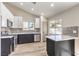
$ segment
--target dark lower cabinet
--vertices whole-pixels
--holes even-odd
[[[30,43],[34,42],[34,34],[19,34],[18,36],[17,43],[20,44],[26,43]]]
[[[75,48],[74,45],[74,39],[72,40],[59,41],[55,41],[48,38],[47,37],[47,42],[46,40],[47,43],[46,44],[47,48],[46,46],[48,56],[74,56],[75,55],[74,48]]]
[[[48,39],[47,40],[47,44],[46,42],[47,46],[46,44],[47,54],[50,56],[55,56],[55,42]]]
[[[4,38],[2,39],[1,40],[1,56],[8,56],[13,50],[14,52],[14,38]]]
[[[10,55],[10,39],[8,38],[3,38],[5,39],[1,39],[1,56],[8,56],[9,53]]]
[[[10,39],[11,43],[10,42],[10,47],[11,49],[9,50],[14,51],[14,37]]]

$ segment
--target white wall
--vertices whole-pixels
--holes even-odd
[[[63,27],[72,26],[79,26],[79,5],[77,6],[72,8],[64,12],[59,14],[49,20],[57,20],[62,19],[63,21]]]

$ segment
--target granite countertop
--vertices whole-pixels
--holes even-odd
[[[42,34],[39,32],[25,32],[23,33],[11,33],[11,35],[15,35],[22,34]]]
[[[12,38],[14,36],[2,36],[0,37],[1,39],[6,38]]]
[[[74,37],[65,35],[50,35],[45,37],[55,41],[62,41],[69,40],[78,39],[78,37]]]
[[[39,32],[26,32],[22,33],[9,33],[9,35],[4,35],[0,37],[1,38],[11,38],[19,34],[33,34],[38,35],[42,33]]]

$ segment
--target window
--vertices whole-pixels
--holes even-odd
[[[34,30],[34,22],[30,21],[25,21],[27,22],[23,22],[23,30]]]
[[[62,34],[62,21],[58,20],[53,20],[49,22],[49,34]]]

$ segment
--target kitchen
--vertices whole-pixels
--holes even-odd
[[[14,13],[13,14],[9,11],[11,10],[7,10],[9,9],[4,6],[6,5],[7,7],[8,5],[5,4],[7,3],[2,4],[4,3],[1,4],[2,8],[1,7],[2,10],[1,11],[3,15],[2,19],[5,19],[3,20],[2,21],[2,25],[1,30],[2,38],[5,38],[3,37],[7,38],[6,37],[10,38],[8,37],[13,38],[14,35],[14,37],[13,41],[16,41],[12,44],[14,44],[13,50],[15,46],[16,47],[17,44],[31,43],[34,42],[40,42],[41,40],[41,34],[40,29],[41,31],[40,26],[40,18],[39,17],[34,15],[34,16],[29,13],[27,13],[24,11],[12,5],[13,6],[9,6],[11,8],[11,7],[14,8],[12,9]],[[10,50],[9,52],[6,54],[10,54]],[[8,41],[6,44],[9,43]],[[6,12],[7,13],[4,12],[5,10]],[[8,50],[10,48],[9,46]],[[13,16],[16,15],[18,16]],[[0,44],[3,45],[5,44]],[[16,13],[17,11],[17,15]],[[14,9],[15,8],[15,11]],[[28,26],[25,26],[26,25]]]
[[[21,56],[21,55],[24,55],[27,56],[27,55],[37,55],[37,56],[40,55],[41,56],[42,55],[43,56],[44,55],[45,56],[49,55],[49,56],[57,56],[58,55],[58,56],[62,56],[62,55],[72,55],[73,56],[75,55],[75,49],[74,48],[75,48],[74,44],[76,45],[78,45],[78,43],[75,44],[74,42],[77,42],[73,40],[78,39],[78,30],[79,28],[78,28],[79,24],[78,24],[78,19],[75,18],[79,18],[77,16],[75,16],[77,14],[78,15],[78,13],[77,12],[75,12],[76,9],[78,11],[79,10],[78,7],[79,6],[78,3],[58,3],[57,7],[59,7],[58,5],[60,5],[60,7],[62,7],[63,10],[61,10],[59,12],[61,12],[61,13],[60,13],[55,16],[55,15],[53,17],[52,16],[48,18],[48,16],[49,14],[47,14],[47,19],[46,16],[45,17],[43,12],[41,13],[41,17],[40,14],[39,14],[40,12],[38,13],[39,15],[37,15],[37,11],[36,12],[34,11],[34,6],[37,7],[37,9],[38,11],[41,11],[38,9],[38,6],[39,4],[42,5],[44,7],[46,4],[49,8],[47,8],[47,11],[45,11],[45,9],[44,10],[46,13],[48,10],[51,11],[50,14],[52,11],[54,7],[53,6],[55,5],[51,4],[52,9],[48,6],[50,3],[47,2],[47,3],[44,2],[42,3],[41,1],[40,3],[32,2],[29,3],[29,2],[26,2],[26,3],[17,3],[17,2],[14,2],[13,3],[11,2],[10,4],[9,2],[0,3],[0,5],[1,7],[0,7],[1,9],[0,9],[1,10],[0,13],[1,13],[0,19],[1,18],[1,54],[0,54],[1,56],[11,56],[14,55],[14,56]],[[63,45],[63,44],[59,44],[59,43],[57,43],[56,45],[54,44],[53,45],[55,45],[54,47],[51,46],[52,44],[51,43],[52,41],[48,41],[51,40],[51,39],[54,40],[54,39],[56,40],[57,39],[58,40],[58,42],[60,41],[63,41],[65,38],[63,38],[64,36],[63,35],[67,35],[67,37],[65,36],[66,37],[66,40],[69,40],[66,42],[66,44],[69,49],[67,51],[69,51],[70,53],[67,54],[65,52],[62,52],[62,53],[57,50],[59,48],[55,49],[56,51],[58,51],[58,52],[56,52],[55,51],[53,52],[53,50],[51,48],[54,48],[56,45],[58,46],[58,44],[60,45]],[[23,9],[23,8],[26,8],[27,10],[30,10],[28,9],[29,7],[28,6],[29,5],[30,7],[32,7],[31,11],[29,12],[28,11],[25,11],[25,9]],[[74,16],[73,19],[74,22],[71,23],[72,20],[71,19],[72,19],[72,16]],[[63,4],[66,4],[64,6],[61,6],[61,4],[63,5]],[[57,37],[57,38],[56,37],[57,35],[62,35]],[[21,8],[24,5],[24,7],[23,8]],[[24,52],[24,53],[20,53],[20,52]],[[71,45],[72,47],[68,46]],[[33,51],[30,51],[31,50],[33,49]],[[65,20],[62,20],[62,19],[65,19]],[[69,19],[70,19],[70,22],[69,22]],[[17,47],[20,47],[17,49]],[[65,7],[64,9],[63,7]],[[49,10],[50,8],[51,10]],[[56,10],[58,10],[57,8]],[[62,13],[61,11],[63,11]],[[36,13],[35,15],[34,13]],[[51,13],[50,15],[52,15]],[[75,21],[74,19],[76,19]],[[53,43],[55,43],[55,41]],[[71,43],[71,41],[73,42]],[[61,49],[60,47],[59,49]],[[28,51],[26,52],[26,50]],[[42,50],[44,50],[43,52]],[[52,51],[51,53],[50,51]],[[40,52],[39,54],[38,52]],[[67,13],[70,13],[70,14]],[[28,49],[25,49],[28,48]],[[24,50],[24,51],[21,50]],[[29,53],[28,50],[29,50]],[[68,6],[70,6],[68,7]],[[4,12],[4,11],[6,11]],[[72,13],[72,15],[71,14]],[[67,15],[69,15],[67,16]],[[61,40],[61,39],[63,39]],[[29,47],[31,47],[29,48]],[[77,49],[78,50],[78,48]],[[72,50],[72,49],[74,49]],[[17,51],[19,51],[17,52]],[[34,51],[36,51],[34,52]],[[37,52],[37,51],[39,51]],[[30,53],[30,52],[32,52]],[[24,4],[25,4],[25,5]],[[31,6],[32,5],[32,6]],[[27,7],[27,8],[26,7]],[[66,8],[66,9],[65,9]],[[43,10],[43,9],[42,9]],[[78,9],[78,10],[77,9]],[[53,11],[54,12],[54,11]],[[64,12],[65,11],[65,12]],[[74,11],[74,12],[73,11]],[[73,12],[73,13],[72,13]],[[69,22],[69,23],[68,22]],[[59,40],[58,39],[59,39]],[[72,39],[72,40],[71,40]],[[70,41],[71,40],[71,41]],[[77,41],[78,42],[78,41]],[[71,44],[70,43],[71,43]],[[67,45],[68,44],[68,45]],[[24,49],[23,49],[24,48]],[[41,51],[41,52],[40,52]],[[56,54],[57,53],[57,54]],[[61,53],[61,54],[60,53]]]

